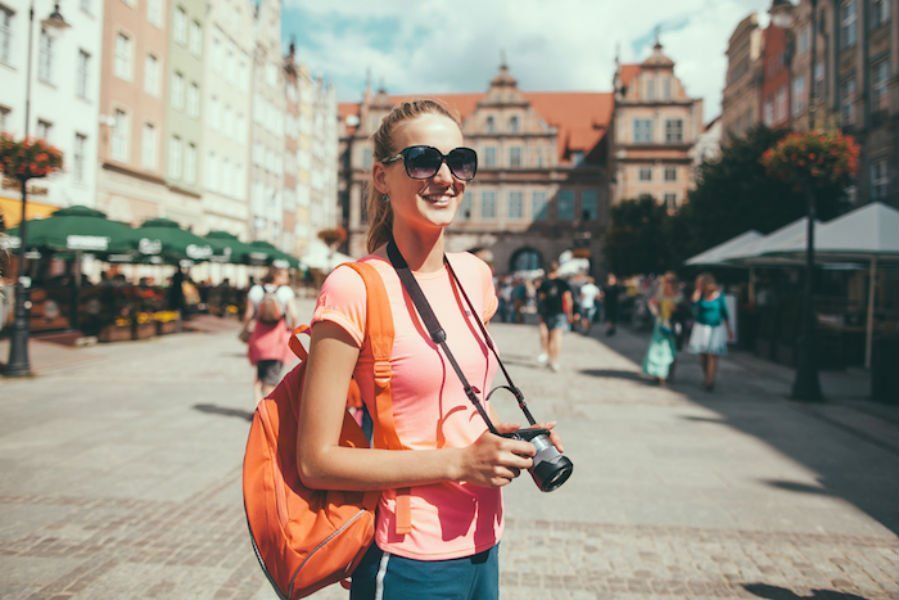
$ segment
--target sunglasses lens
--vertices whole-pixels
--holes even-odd
[[[412,147],[407,150],[404,157],[404,162],[407,173],[410,178],[417,179],[426,179],[435,175],[438,171],[442,163],[442,157],[435,149],[426,147]]]
[[[469,148],[460,147],[451,151],[447,157],[447,164],[454,175],[458,178],[465,181],[469,181],[473,179],[477,171],[477,155],[475,151]]]

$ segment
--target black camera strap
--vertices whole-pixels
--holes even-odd
[[[482,417],[491,433],[498,433],[477,395],[479,391],[471,385],[446,343],[446,333],[443,329],[407,263],[393,240],[387,243],[387,254],[403,285],[413,302],[433,342],[441,348],[463,386],[466,395]],[[466,302],[484,337],[485,342],[494,355],[509,385],[503,387],[512,392],[530,424],[534,425],[535,421],[526,404],[522,393],[513,383],[509,374],[498,354],[492,341],[479,315],[447,258],[444,255],[444,264]]]

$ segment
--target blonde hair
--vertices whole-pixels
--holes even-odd
[[[702,291],[702,295],[705,296],[712,294],[718,289],[717,283],[715,277],[711,273],[705,272],[699,275],[700,281],[700,286]]]
[[[402,122],[426,114],[437,114],[449,118],[461,128],[460,120],[443,102],[433,99],[417,99],[397,105],[385,116],[376,132],[372,135],[373,157],[378,162],[386,160],[402,149],[394,148],[392,137],[395,126]],[[370,253],[391,239],[392,234],[393,216],[389,200],[385,200],[375,187],[372,174],[369,182],[367,199],[369,226],[367,240],[367,248]]]

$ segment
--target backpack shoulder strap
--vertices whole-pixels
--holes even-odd
[[[366,290],[366,335],[372,350],[374,375],[375,403],[373,447],[394,450],[403,450],[407,449],[398,438],[393,417],[391,386],[392,371],[390,361],[393,349],[394,331],[390,302],[381,276],[373,266],[364,262],[343,263],[354,270],[362,277]],[[411,515],[410,490],[406,488],[396,490],[396,533],[402,535],[411,532]]]

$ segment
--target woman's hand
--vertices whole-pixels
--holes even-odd
[[[486,431],[472,444],[460,451],[452,479],[486,487],[501,487],[507,485],[520,474],[520,470],[530,468],[533,463],[532,457],[537,453],[532,443],[519,440],[505,438]],[[495,428],[501,433],[512,433],[521,428],[516,424],[498,423]]]
[[[539,423],[533,426],[535,428],[547,429],[550,433],[550,440],[560,453],[564,453],[564,449],[561,438],[557,432],[553,430],[557,423],[555,420],[547,423]]]

